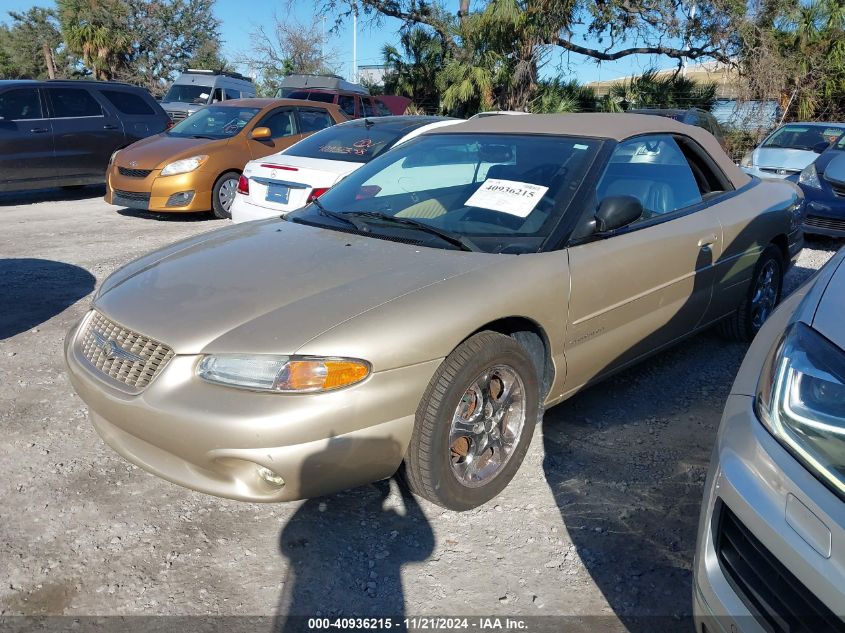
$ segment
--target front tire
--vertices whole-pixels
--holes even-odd
[[[231,171],[225,173],[218,178],[214,185],[212,192],[212,211],[217,218],[223,219],[227,219],[231,218],[231,207],[235,197],[240,176],[238,172]]]
[[[492,331],[485,331],[471,337],[455,349],[443,362],[431,380],[417,410],[414,430],[404,464],[404,477],[413,492],[445,508],[461,511],[477,507],[498,495],[515,475],[528,449],[539,414],[540,389],[536,369],[528,352],[512,338]]]
[[[781,298],[785,269],[782,255],[778,247],[770,244],[762,253],[755,267],[753,278],[747,294],[737,311],[719,323],[720,333],[727,338],[742,342],[750,342],[774,310]]]

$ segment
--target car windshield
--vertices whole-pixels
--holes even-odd
[[[356,124],[335,126],[313,135],[299,142],[286,151],[286,155],[362,163],[368,162],[389,148],[408,132],[408,129],[387,125],[370,125]]]
[[[206,104],[212,92],[212,88],[208,86],[202,86],[190,84],[173,84],[163,98],[163,102],[175,102],[197,104]]]
[[[823,142],[829,144],[836,142],[843,136],[845,128],[832,126],[816,125],[786,125],[775,132],[763,142],[762,147],[773,148],[783,148],[807,150],[813,150],[815,146]]]
[[[220,139],[232,137],[240,132],[259,112],[261,108],[254,108],[231,106],[208,106],[198,111],[173,127],[167,134],[171,136],[187,138],[203,138]]]
[[[288,216],[288,220],[439,248],[456,248],[494,253],[520,253],[537,252],[560,220],[584,178],[602,141],[575,137],[497,134],[443,134],[420,137],[396,147],[353,173],[310,205]]]

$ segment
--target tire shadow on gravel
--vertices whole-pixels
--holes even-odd
[[[288,569],[273,628],[274,633],[296,633],[308,631],[308,618],[319,617],[329,618],[346,617],[394,618],[392,629],[403,630],[396,619],[405,615],[405,600],[401,578],[402,569],[405,564],[426,560],[434,550],[434,533],[417,501],[404,485],[393,478],[332,495],[307,499],[287,522],[280,536],[279,547]],[[380,451],[373,452],[373,443],[379,443],[386,455],[398,449],[399,444],[391,438],[358,443],[347,446],[349,460],[332,455],[336,467],[342,470],[345,463],[358,462],[357,450],[366,451],[374,460]],[[315,471],[326,465],[325,457],[318,454],[308,459],[301,475],[313,481]],[[355,475],[350,471],[350,482]]]
[[[116,211],[120,216],[144,220],[150,220],[166,222],[196,222],[218,220],[211,212],[192,212],[162,213],[152,212],[138,209],[126,208],[121,208]]]
[[[705,332],[548,410],[543,423],[544,472],[578,556],[619,619],[633,633],[692,631],[692,567],[703,486],[724,403],[746,349],[744,345],[725,342],[713,332]]]
[[[0,207],[9,206],[15,206],[45,202],[62,201],[73,201],[94,198],[102,198],[105,194],[105,185],[89,185],[87,186],[76,186],[65,188],[54,188],[6,192],[0,193]]]
[[[0,333],[0,341],[33,328],[50,319],[93,291],[95,284],[95,277],[85,269],[71,264],[51,260],[22,258],[23,259],[0,259]]]

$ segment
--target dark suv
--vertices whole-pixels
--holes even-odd
[[[57,186],[68,186],[102,183],[112,153],[138,140],[163,131],[170,125],[170,118],[146,90],[128,84],[109,82],[58,80],[45,81],[9,80],[0,82],[0,191],[5,191]]]

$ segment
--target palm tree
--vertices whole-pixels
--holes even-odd
[[[440,95],[437,86],[437,75],[444,67],[444,46],[439,37],[422,27],[417,26],[404,31],[400,35],[401,51],[392,45],[384,45],[382,53],[387,70],[384,82],[386,92],[410,97],[416,106],[429,111],[436,111],[440,104]]]
[[[700,84],[679,74],[659,75],[655,69],[649,69],[641,75],[610,85],[609,96],[625,110],[633,108],[689,108],[694,107],[710,110],[716,99],[716,85],[712,83]]]
[[[81,56],[84,65],[92,71],[96,79],[107,80],[114,78],[121,66],[125,55],[130,51],[133,40],[124,26],[126,18],[126,6],[118,0],[57,0],[59,17],[63,37],[70,51]]]

